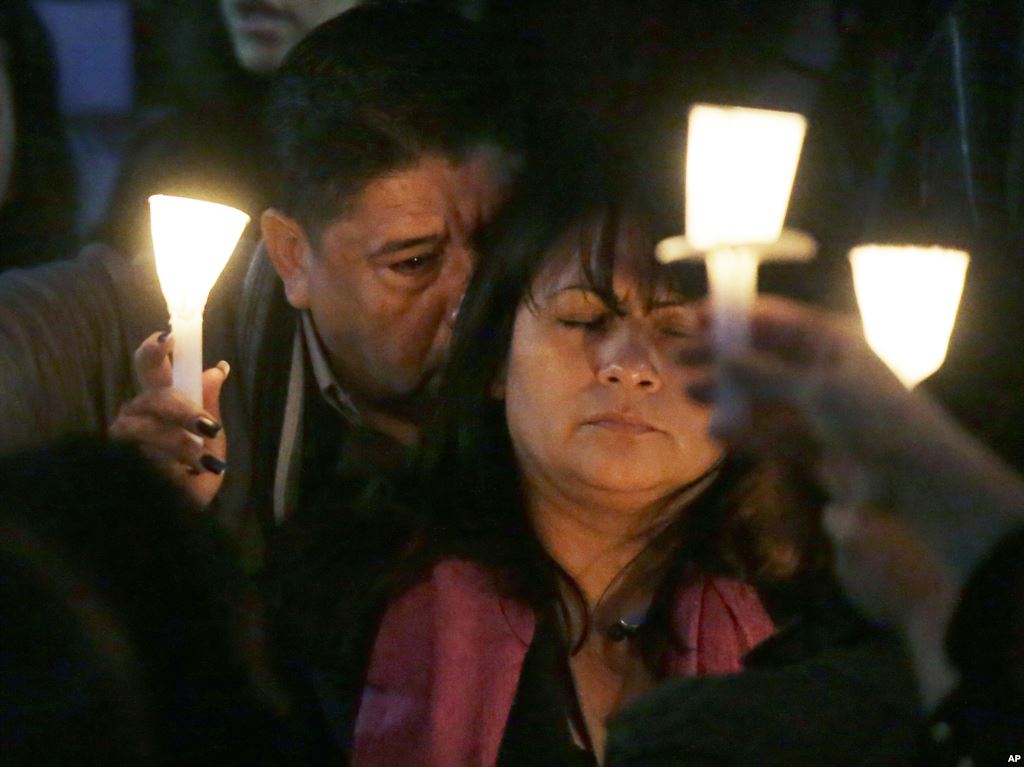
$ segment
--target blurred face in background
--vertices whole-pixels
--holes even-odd
[[[278,67],[292,47],[317,26],[358,4],[358,0],[220,0],[221,9],[237,60],[244,69],[257,74],[270,73]]]
[[[7,61],[6,48],[0,40],[0,207],[7,200],[14,161],[15,141],[15,118],[11,84],[7,68]]]

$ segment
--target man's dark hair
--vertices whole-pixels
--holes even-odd
[[[424,3],[383,2],[361,5],[322,25],[292,51],[272,83],[267,129],[277,171],[275,205],[300,222],[310,236],[318,236],[323,227],[343,212],[347,200],[377,176],[413,165],[422,155],[434,153],[456,161],[485,142],[508,147],[515,143],[516,110],[495,56],[476,24]]]

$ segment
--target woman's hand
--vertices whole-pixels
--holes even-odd
[[[956,424],[939,405],[921,392],[909,392],[871,351],[854,321],[773,296],[758,300],[752,315],[751,350],[741,356],[717,361],[688,390],[695,399],[713,404],[715,388],[725,378],[751,401],[744,418],[731,422],[713,415],[711,427],[718,436],[741,448],[773,452],[789,450],[810,459],[837,507],[877,507],[900,515],[950,572],[955,587],[961,586],[973,568],[1003,534],[1024,522],[1024,483],[995,456]],[[708,333],[686,353],[683,363],[705,362],[713,357]],[[710,306],[701,308],[703,327],[710,327]]]
[[[744,449],[759,451],[782,449],[805,457],[813,456],[826,488],[836,494],[850,489],[851,482],[868,483],[874,493],[882,493],[894,470],[893,460],[901,461],[918,431],[933,427],[921,406],[867,345],[856,322],[776,297],[760,298],[751,317],[751,351],[739,357],[721,359],[688,388],[692,398],[714,405],[715,389],[726,381],[749,400],[740,418],[729,418],[735,409],[714,411],[710,427],[714,435]],[[707,360],[712,356],[711,337],[706,333],[702,343],[693,348],[687,358]],[[710,327],[710,307],[700,310],[704,328]],[[902,423],[903,430],[893,430],[893,423]],[[841,498],[836,500],[878,500]]]
[[[226,436],[220,422],[219,398],[221,389],[230,369],[225,361],[203,373],[203,407],[187,398],[181,391],[173,388],[171,359],[174,338],[165,333],[154,333],[141,344],[135,355],[135,368],[141,391],[139,395],[122,406],[110,429],[111,437],[136,444],[152,461],[173,479],[202,507],[209,505],[221,486],[226,465]]]

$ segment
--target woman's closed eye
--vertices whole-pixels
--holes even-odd
[[[556,318],[558,323],[563,326],[571,328],[576,328],[588,330],[600,330],[607,326],[613,316],[611,312],[606,310],[598,313],[590,313],[561,315]]]
[[[663,335],[674,338],[692,338],[700,334],[701,327],[697,312],[689,305],[673,305],[656,308],[652,311],[651,315],[655,328]]]
[[[614,314],[604,301],[590,291],[577,289],[566,289],[555,296],[546,307],[546,313],[561,326],[572,329],[601,330],[609,324]]]

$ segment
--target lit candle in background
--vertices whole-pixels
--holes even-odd
[[[249,219],[248,215],[227,206],[198,200],[162,195],[149,197],[153,240],[157,270],[163,293],[168,305],[174,337],[173,384],[202,407],[202,339],[203,313],[209,293],[234,249]]]
[[[706,264],[713,314],[712,338],[719,355],[740,355],[749,345],[749,313],[756,296],[758,264],[763,260],[800,260],[812,257],[816,248],[813,238],[794,230],[782,230],[806,129],[806,118],[796,113],[700,104],[690,109],[687,139],[685,185],[685,237],[672,237],[658,244],[657,257],[664,263],[686,258],[703,258]],[[746,404],[723,380],[716,401],[720,418],[732,420],[742,417]]]
[[[894,372],[909,389],[938,370],[943,363],[961,299],[969,258],[966,252],[935,247],[880,245],[865,245],[852,249],[849,256],[866,339],[873,350]]]

